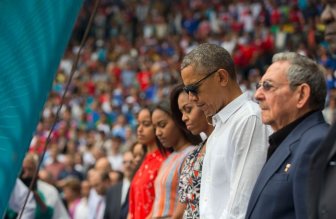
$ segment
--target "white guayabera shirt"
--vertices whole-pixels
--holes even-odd
[[[207,142],[207,147],[203,165],[201,184],[200,201],[200,215],[202,219],[243,219],[245,216],[250,196],[258,176],[266,160],[268,144],[268,138],[271,133],[270,127],[263,125],[261,119],[259,106],[254,102],[244,93],[230,103],[226,106],[212,118],[215,128]]]

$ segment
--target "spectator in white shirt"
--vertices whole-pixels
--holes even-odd
[[[107,172],[103,172],[96,170],[94,170],[91,175],[90,183],[92,188],[95,190],[91,192],[90,193],[88,203],[89,213],[88,218],[91,219],[103,219],[106,204],[105,201],[105,196],[108,188],[110,184],[109,177]]]
[[[52,207],[53,211],[53,215],[52,218],[55,219],[68,219],[70,218],[65,207],[63,203],[60,195],[56,188],[52,185],[46,182],[45,182],[38,178],[37,180],[36,189],[40,192],[41,192],[45,199],[45,204],[48,206]],[[27,182],[30,182],[33,178],[34,174],[38,167],[38,159],[34,154],[28,153],[24,159],[23,161],[22,168],[21,179]]]
[[[17,177],[14,188],[12,191],[8,205],[8,209],[12,210],[12,211],[17,213],[18,217],[20,214],[22,219],[30,219],[35,217],[35,214],[36,204],[32,191],[30,194],[26,205],[24,209],[23,208],[26,197],[29,191],[29,187],[28,189],[23,182],[18,178]],[[23,211],[22,213],[20,212]]]
[[[189,99],[194,102],[201,108],[207,117],[212,117],[212,123],[215,127],[207,142],[207,147],[206,154],[204,158],[200,197],[200,218],[223,219],[239,219],[245,217],[247,206],[253,187],[266,159],[268,140],[271,131],[268,127],[262,124],[259,106],[249,98],[242,92],[236,80],[236,75],[234,63],[229,53],[223,48],[213,44],[206,43],[200,45],[194,49],[184,57],[181,67],[181,74],[184,85],[184,89],[189,95]]]

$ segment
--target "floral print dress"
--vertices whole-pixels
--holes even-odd
[[[184,162],[183,169],[182,167],[179,183],[179,188],[178,192],[179,196],[179,201],[186,204],[186,208],[183,217],[185,219],[191,219],[200,218],[199,209],[199,204],[200,192],[201,182],[202,168],[204,156],[202,149],[205,143],[204,142],[196,149],[191,152],[186,158]]]

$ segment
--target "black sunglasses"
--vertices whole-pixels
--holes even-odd
[[[189,94],[190,93],[194,95],[198,95],[198,90],[202,83],[201,82],[208,78],[213,74],[217,72],[220,69],[216,69],[216,70],[209,73],[203,78],[196,82],[192,84],[188,85],[183,88],[184,91]]]

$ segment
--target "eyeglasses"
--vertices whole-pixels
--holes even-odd
[[[264,82],[260,82],[256,84],[256,90],[257,90],[261,87],[264,89],[262,90],[268,91],[270,90],[275,86],[270,83],[272,82],[266,81],[262,81]]]
[[[190,93],[194,95],[198,95],[198,91],[200,86],[201,86],[202,83],[201,82],[205,80],[218,71],[220,69],[216,69],[215,71],[208,73],[205,77],[194,83],[186,86],[183,89],[184,91],[189,94]]]
[[[273,88],[277,87],[278,88],[280,86],[284,85],[288,85],[288,83],[277,83],[277,86],[274,86],[272,83],[272,82],[265,80],[265,81],[257,83],[256,86],[256,90],[257,90],[261,87],[262,87],[264,91],[269,91]],[[292,84],[291,87],[293,88],[298,86],[302,83],[298,83],[296,84]]]

